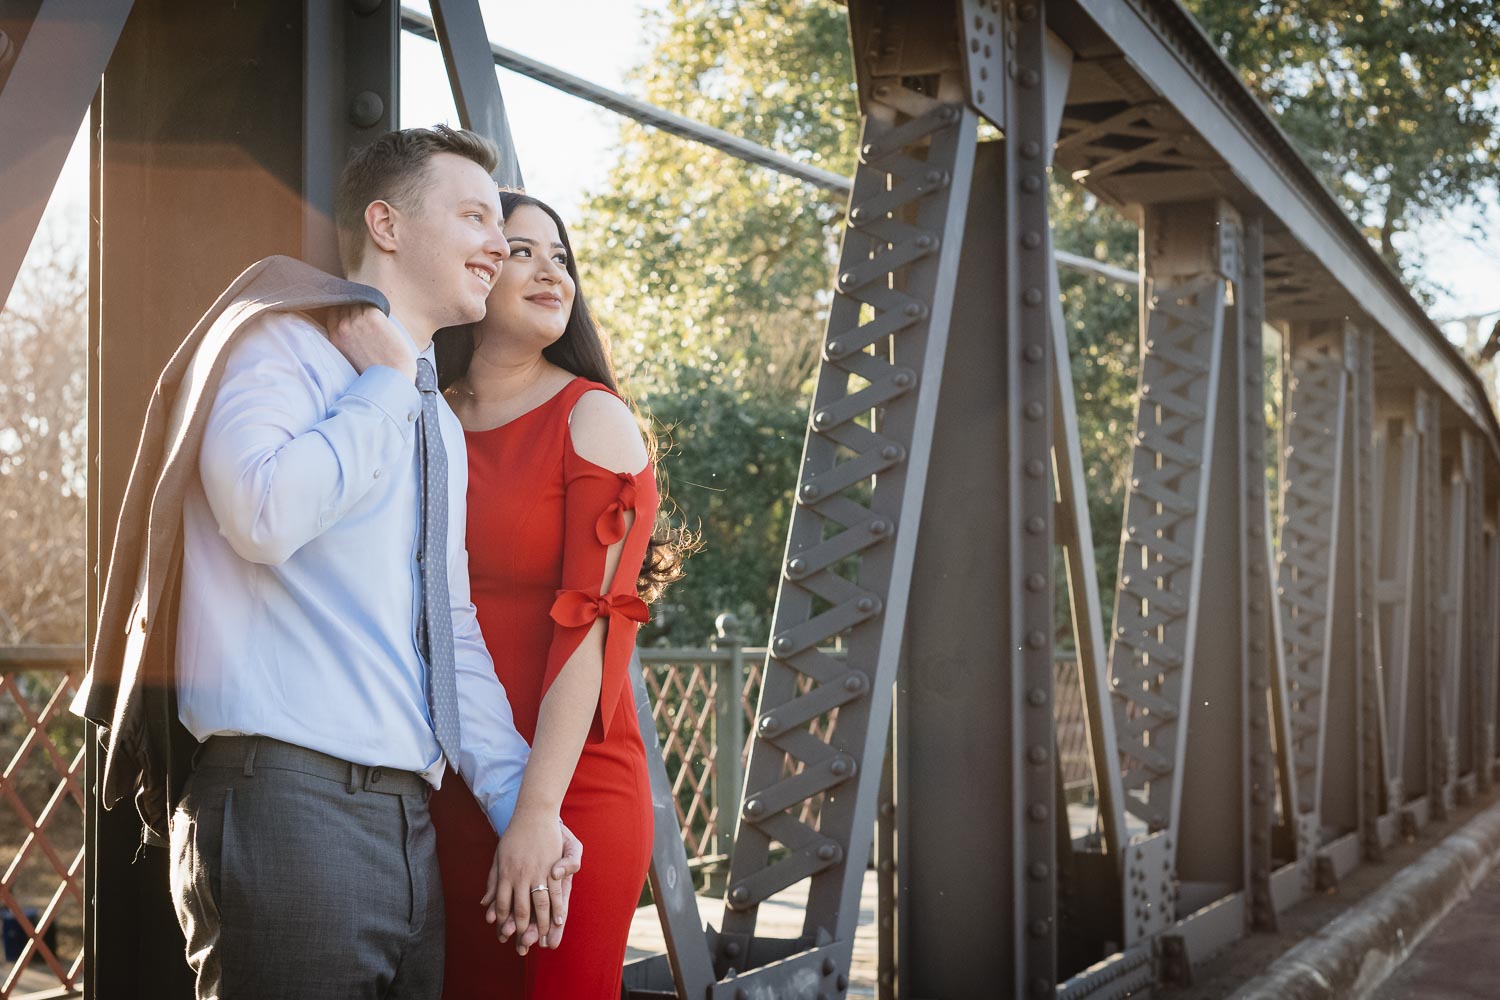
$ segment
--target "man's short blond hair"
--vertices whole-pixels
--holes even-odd
[[[365,210],[373,201],[384,201],[404,211],[415,211],[425,192],[428,174],[428,161],[438,153],[450,153],[473,161],[491,174],[499,161],[499,152],[494,144],[477,132],[437,125],[430,128],[413,128],[389,132],[352,153],[341,175],[335,201],[335,214],[340,258],[347,274],[361,266],[366,238]]]

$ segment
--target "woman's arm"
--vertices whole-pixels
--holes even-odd
[[[547,687],[540,707],[536,733],[513,816],[496,852],[497,888],[494,911],[511,916],[498,929],[503,941],[512,929],[524,929],[516,949],[523,955],[538,936],[542,947],[556,947],[563,931],[556,919],[559,884],[550,878],[552,867],[561,855],[560,815],[563,799],[599,708],[605,668],[607,634],[613,614],[606,609],[607,599],[633,598],[637,567],[621,567],[621,557],[636,517],[635,510],[624,510],[624,535],[606,546],[595,534],[597,488],[585,511],[565,511],[565,585],[585,583],[598,603],[581,605],[586,613],[596,616]],[[621,400],[604,392],[586,393],[572,411],[570,434],[574,452],[599,470],[614,474],[640,472],[648,457],[633,419]],[[570,569],[577,574],[580,563],[594,566],[597,575],[569,580]],[[569,503],[587,494],[587,489],[569,489]],[[530,891],[545,884],[549,892]],[[587,538],[572,537],[586,530]]]

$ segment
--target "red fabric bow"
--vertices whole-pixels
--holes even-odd
[[[638,623],[646,623],[649,619],[649,611],[644,601],[635,594],[618,594],[603,596],[577,590],[559,591],[550,613],[554,621],[565,627],[582,627],[591,625],[601,616],[622,618]]]
[[[625,512],[635,508],[637,500],[636,475],[628,473],[617,473],[620,485],[617,497],[601,513],[596,522],[596,534],[601,544],[610,545],[621,540],[626,535],[626,525]]]

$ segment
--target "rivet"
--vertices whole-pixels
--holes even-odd
[[[824,976],[829,976],[833,975],[836,969],[836,965],[831,957],[825,957],[822,966],[822,972]]]
[[[773,643],[773,648],[778,652],[786,652],[791,648],[792,644],[791,639],[787,636],[778,636]]]
[[[852,771],[852,761],[845,757],[840,757],[833,760],[830,765],[830,773],[838,777],[847,777]]]
[[[1049,929],[1049,925],[1047,921],[1042,919],[1038,919],[1032,921],[1029,925],[1029,931],[1032,936],[1038,938],[1045,937]]]
[[[1027,757],[1030,763],[1037,765],[1041,765],[1046,763],[1048,759],[1048,753],[1046,749],[1039,745],[1034,745],[1027,749]]]
[[[1027,418],[1034,421],[1039,420],[1044,416],[1045,409],[1042,403],[1038,401],[1033,401],[1025,405],[1024,413]]]
[[[758,727],[762,733],[770,733],[775,731],[778,727],[778,720],[772,715],[764,715],[758,722]]]
[[[844,272],[838,277],[841,284],[847,287],[852,285],[855,279],[855,276],[853,272]]]
[[[1041,179],[1038,175],[1033,174],[1025,176],[1022,180],[1021,185],[1023,191],[1030,193],[1034,193],[1040,190],[1042,185]]]
[[[926,308],[922,303],[913,302],[907,304],[903,309],[904,314],[910,318],[920,318],[926,315]]]
[[[1046,644],[1046,634],[1041,630],[1032,630],[1027,637],[1027,643],[1030,648],[1037,650],[1044,648]]]
[[[1031,459],[1025,465],[1025,473],[1032,478],[1041,478],[1045,472],[1045,464],[1039,459]]]
[[[1022,243],[1025,248],[1030,249],[1036,249],[1040,246],[1042,241],[1040,234],[1034,231],[1028,231],[1022,235]]]
[[[874,92],[875,96],[884,98],[890,94],[890,85],[882,84],[875,87]]]
[[[1040,592],[1046,587],[1046,579],[1041,573],[1034,573],[1027,577],[1026,582],[1027,589],[1033,592]]]
[[[1026,347],[1023,353],[1024,358],[1031,363],[1038,363],[1044,358],[1044,350],[1040,345],[1032,344]]]
[[[1027,695],[1028,704],[1034,707],[1043,707],[1047,702],[1047,696],[1045,691],[1040,688],[1033,688]]]
[[[944,122],[948,123],[952,123],[957,121],[959,117],[959,112],[957,108],[950,105],[942,108],[939,113],[939,119]]]
[[[764,807],[764,803],[758,799],[752,799],[746,802],[743,812],[746,817],[751,818],[755,818],[762,814]]]
[[[858,611],[868,614],[878,611],[880,603],[874,596],[865,596],[860,598],[855,602],[855,606]]]
[[[826,346],[826,354],[836,357],[842,353],[842,343],[837,340],[830,340]]]
[[[919,249],[931,249],[936,246],[937,242],[936,238],[930,235],[924,234],[916,239],[915,244]]]
[[[881,455],[884,460],[893,462],[901,460],[905,454],[904,450],[901,446],[893,444],[885,445],[881,450]]]
[[[835,981],[836,989],[840,992],[846,992],[848,985],[848,978],[844,973],[840,973],[836,976]]]
[[[1049,871],[1049,866],[1042,862],[1032,862],[1028,867],[1028,874],[1031,879],[1040,881],[1048,877]]]
[[[819,488],[814,484],[809,483],[803,485],[799,492],[803,500],[810,501],[817,499],[820,494]]]
[[[1028,817],[1035,822],[1041,822],[1046,820],[1049,815],[1049,811],[1046,805],[1039,803],[1031,805],[1028,809]]]
[[[1027,306],[1036,306],[1041,304],[1043,297],[1041,290],[1038,288],[1027,288],[1023,294],[1023,300]]]
[[[1029,139],[1021,145],[1021,154],[1024,158],[1033,159],[1039,155],[1040,147],[1038,143]]]
[[[729,941],[725,943],[724,951],[727,956],[733,958],[737,958],[741,953],[742,948],[739,942],[735,941]]]
[[[382,0],[352,0],[350,6],[353,12],[362,16],[367,16],[376,12],[382,4]]]
[[[352,99],[349,111],[349,121],[358,128],[371,128],[379,123],[385,112],[385,105],[381,96],[373,91],[366,90],[359,93]]]
[[[831,843],[826,843],[818,847],[816,854],[819,859],[826,862],[836,861],[840,857],[842,852],[838,845]]]
[[[882,536],[888,533],[890,529],[890,523],[886,520],[877,518],[869,523],[869,530],[872,535],[878,536]]]
[[[1044,517],[1034,515],[1026,520],[1026,530],[1031,534],[1040,534],[1045,530],[1046,524]]]
[[[946,184],[948,180],[948,176],[945,171],[933,170],[926,173],[925,178],[926,182],[933,185],[941,185]]]
[[[747,887],[741,886],[737,886],[731,890],[730,895],[731,902],[742,905],[750,900],[750,893]]]
[[[899,388],[905,389],[911,387],[915,381],[914,373],[907,371],[897,371],[892,378],[892,384]]]
[[[859,673],[852,673],[844,679],[843,686],[846,691],[852,693],[859,693],[867,689],[868,683],[864,675]]]
[[[806,567],[805,561],[799,557],[789,560],[787,564],[787,572],[792,575],[799,575],[805,571]]]

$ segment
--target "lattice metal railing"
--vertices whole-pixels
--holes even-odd
[[[0,903],[7,968],[0,986],[0,999],[49,989],[59,996],[78,988],[82,972],[83,858],[83,722],[66,711],[81,676],[83,655],[81,647],[0,647],[0,747],[6,766],[0,778],[0,848],[6,863],[0,878]]]

